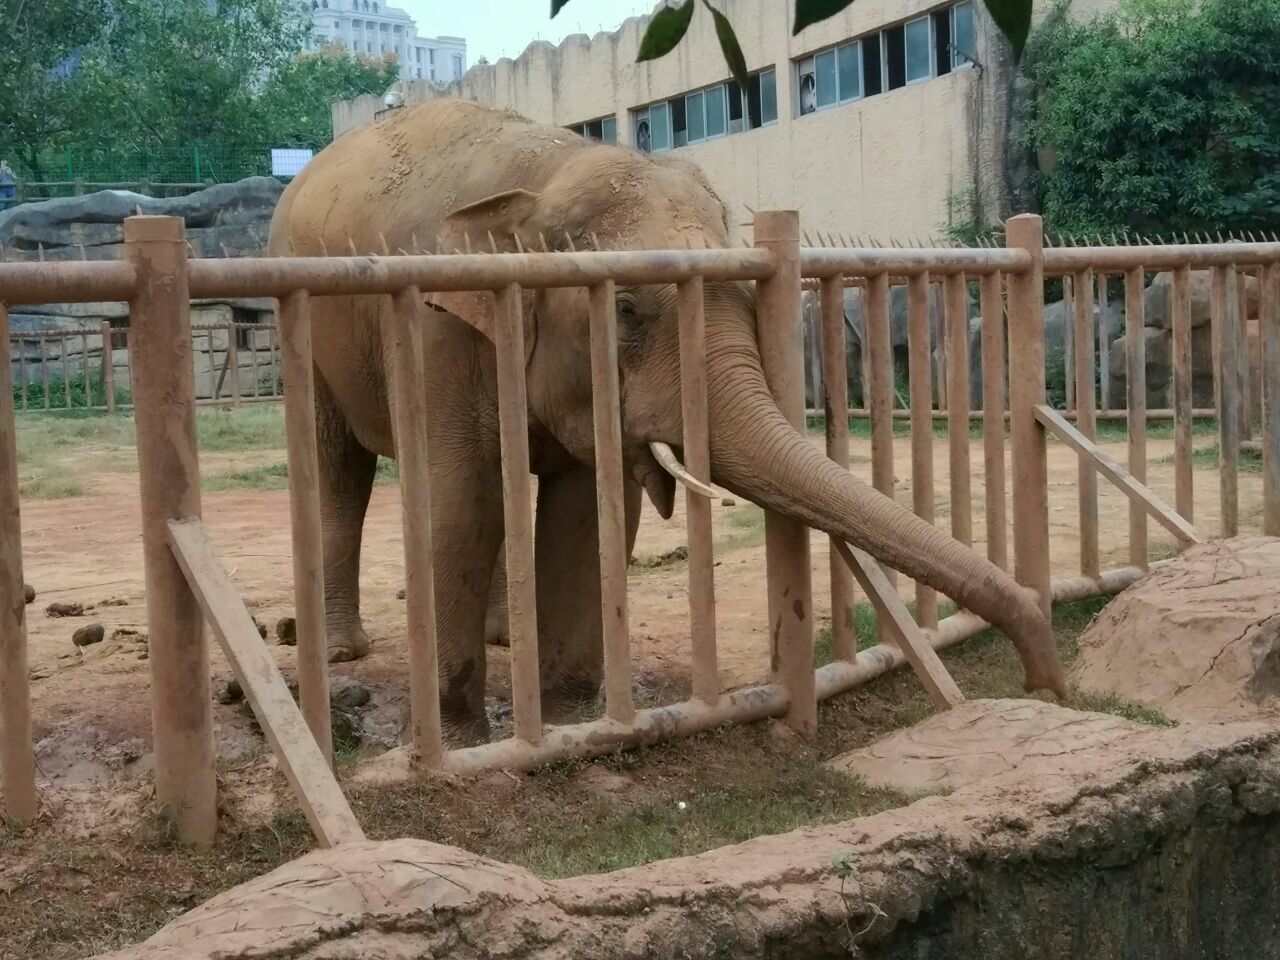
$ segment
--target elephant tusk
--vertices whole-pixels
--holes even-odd
[[[659,465],[687,489],[694,493],[713,500],[717,495],[715,490],[709,485],[692,476],[676,456],[670,445],[660,442],[650,442],[649,448]]]

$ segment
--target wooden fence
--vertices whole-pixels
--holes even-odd
[[[834,603],[849,605],[856,580],[880,616],[883,642],[859,653],[846,618],[833,617],[833,662],[815,670],[809,532],[784,516],[766,514],[767,591],[778,658],[771,682],[721,690],[717,666],[704,334],[703,281],[755,281],[759,340],[767,379],[780,408],[797,429],[805,429],[804,362],[799,325],[802,286],[809,279],[820,288],[827,410],[848,409],[842,302],[846,282],[865,284],[873,484],[893,497],[893,391],[887,303],[892,285],[905,284],[909,300],[913,504],[931,522],[934,500],[928,299],[930,283],[942,283],[947,354],[951,531],[961,542],[973,539],[967,283],[980,286],[983,437],[981,441],[988,555],[1049,604],[1118,592],[1149,568],[1147,525],[1153,519],[1185,546],[1203,537],[1192,525],[1188,276],[1192,268],[1212,269],[1220,410],[1237,409],[1239,333],[1229,318],[1233,275],[1240,267],[1263,270],[1263,435],[1265,532],[1280,536],[1280,243],[1044,250],[1039,217],[1014,217],[1002,249],[802,249],[796,214],[757,213],[751,249],[209,260],[188,260],[180,219],[136,216],[125,223],[129,258],[121,263],[0,264],[0,327],[6,323],[5,302],[130,300],[148,616],[157,797],[189,841],[212,843],[216,822],[216,780],[204,621],[213,627],[321,843],[333,844],[363,835],[332,774],[310,319],[312,298],[333,295],[387,296],[394,305],[387,330],[403,510],[411,714],[409,742],[400,754],[421,769],[469,773],[496,767],[526,768],[564,756],[592,756],[734,722],[777,716],[805,735],[816,730],[817,702],[909,662],[940,709],[963,699],[935,652],[987,627],[967,611],[939,621],[935,596],[921,586],[913,619],[886,571],[849,543],[831,542],[830,571]],[[494,290],[515,730],[508,740],[448,751],[442,739],[437,673],[421,327],[428,320],[423,291]],[[290,482],[301,708],[296,707],[201,522],[191,362],[190,298],[278,297]],[[540,707],[521,288],[589,288],[604,637],[605,718],[562,727],[543,724]],[[678,290],[691,615],[690,700],[641,710],[632,701],[614,285],[675,284]],[[1068,276],[1083,290],[1101,275],[1123,275],[1130,308],[1128,468],[1109,459],[1094,443],[1096,384],[1091,323],[1074,325],[1075,426],[1045,403],[1043,306],[1045,276]],[[0,379],[0,750],[6,816],[27,822],[37,811],[28,694],[11,384]],[[1174,270],[1176,510],[1146,488],[1145,356],[1140,323],[1144,272]],[[1047,443],[1051,433],[1079,453],[1080,576],[1053,581],[1050,574]],[[1130,498],[1129,566],[1100,570],[1097,511],[1099,473]],[[1221,417],[1222,534],[1235,533],[1240,421]],[[848,431],[835,428],[828,436],[829,455],[848,466]]]
[[[117,406],[131,407],[132,357],[130,329],[101,322],[99,326],[70,329],[9,331],[8,336],[15,408],[23,412],[82,410],[116,411]],[[276,324],[229,323],[193,326],[191,355],[196,378],[196,404],[237,408],[246,403],[282,400],[282,365]]]

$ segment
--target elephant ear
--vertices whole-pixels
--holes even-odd
[[[469,249],[478,252],[490,252],[495,245],[499,253],[516,253],[522,247],[529,249],[530,222],[542,196],[520,188],[496,194],[453,210],[445,219],[440,236],[441,253],[464,252]],[[494,341],[495,297],[489,291],[466,291],[462,292],[437,292],[426,295],[428,302],[460,318]],[[533,347],[534,292],[525,290],[523,294],[526,360]]]

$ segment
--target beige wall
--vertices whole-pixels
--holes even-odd
[[[792,61],[808,53],[947,5],[931,0],[860,0],[832,19],[792,37],[789,20],[792,4],[779,0],[722,0],[720,6],[735,24],[750,70],[777,67],[778,123],[678,150],[702,166],[728,204],[735,223],[750,219],[746,208],[800,208],[805,229],[889,240],[936,236],[949,222],[951,200],[988,192],[981,181],[998,175],[999,162],[986,163],[981,153],[997,150],[978,130],[991,92],[980,88],[1000,71],[972,68],[802,117],[795,117]],[[616,32],[571,36],[558,46],[535,42],[520,57],[474,67],[458,82],[445,87],[415,82],[397,85],[408,103],[448,95],[513,109],[538,121],[566,125],[615,115],[621,143],[632,142],[631,109],[728,79],[710,16],[699,6],[689,36],[669,57],[640,65],[634,61],[647,18],[629,18]],[[372,119],[382,105],[377,97],[334,105],[335,134]],[[978,60],[985,63],[994,28],[977,0]],[[1091,12],[1115,0],[1075,0]]]

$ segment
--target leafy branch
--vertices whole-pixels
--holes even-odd
[[[677,47],[686,34],[692,22],[698,0],[684,0],[676,6],[665,6],[652,16],[639,48],[637,62],[654,60],[665,56]],[[1028,38],[1031,26],[1032,0],[983,0],[994,22],[1011,44],[1016,59],[1020,59]],[[700,1],[713,18],[717,38],[732,75],[741,87],[747,87],[748,70],[745,58],[731,21],[707,0]],[[797,35],[810,26],[827,20],[850,6],[855,0],[796,0],[792,34]],[[551,0],[552,19],[568,4],[569,0]]]

